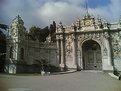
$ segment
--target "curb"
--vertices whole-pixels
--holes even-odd
[[[110,76],[119,80],[121,80],[121,77],[119,76],[117,76],[112,73],[108,73]]]
[[[76,70],[69,70],[71,71],[60,72],[54,73],[50,73],[50,75],[56,75],[63,74],[67,74],[77,72]]]
[[[55,75],[67,74],[77,72],[76,70],[68,70],[70,71],[57,72],[44,74],[0,74],[0,77],[10,76],[8,77],[13,76],[40,76],[41,75],[42,76]]]

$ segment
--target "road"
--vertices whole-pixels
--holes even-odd
[[[29,91],[121,91],[121,81],[118,80],[109,76],[107,73],[101,72],[88,72],[80,71],[82,72],[78,72],[67,74],[54,75],[46,76],[42,76],[38,75],[34,76],[24,76],[16,75],[18,76],[10,75],[0,75],[0,86],[1,90],[0,91],[9,91],[13,91],[9,89],[19,89],[19,90],[16,91],[23,91],[19,88],[28,89],[32,89]],[[30,90],[25,90],[28,91]]]

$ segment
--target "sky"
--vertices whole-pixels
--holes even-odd
[[[71,25],[77,18],[81,18],[86,14],[85,1],[87,0],[0,0],[0,23],[4,23],[5,24],[10,25],[13,19],[19,14],[24,21],[25,25],[25,27],[29,29],[30,27],[35,25],[36,26],[42,27],[49,26],[54,20],[57,24],[61,21],[64,25]],[[109,22],[113,22],[118,21],[119,18],[121,14],[121,0],[88,0],[88,8],[89,14],[95,16],[95,17],[99,16],[103,19]]]

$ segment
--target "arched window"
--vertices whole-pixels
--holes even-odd
[[[24,59],[24,50],[25,49],[21,48],[20,53],[20,59]]]
[[[13,58],[13,47],[10,47],[10,58]]]

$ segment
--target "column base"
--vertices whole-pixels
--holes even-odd
[[[66,65],[64,65],[64,71],[68,71],[68,66]]]
[[[61,71],[68,71],[68,66],[63,64],[60,64]]]
[[[77,71],[81,71],[82,70],[80,66],[77,66]]]

